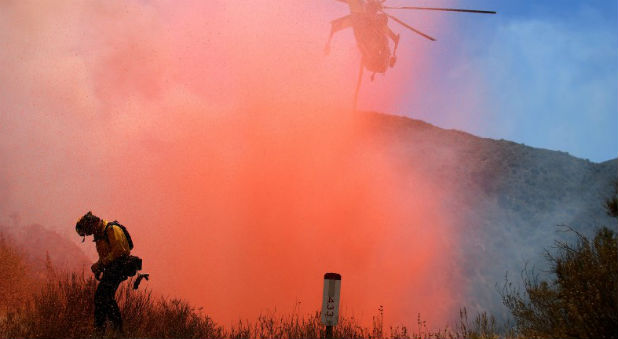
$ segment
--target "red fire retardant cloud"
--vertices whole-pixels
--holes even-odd
[[[439,326],[456,310],[457,275],[451,263],[456,238],[449,219],[440,209],[440,202],[449,192],[432,186],[429,179],[409,168],[404,171],[373,137],[371,124],[350,110],[359,58],[351,32],[343,32],[328,58],[322,52],[331,19],[347,14],[345,6],[325,2],[247,1],[195,2],[139,1],[74,3],[60,0],[53,2],[18,2],[1,4],[0,39],[10,42],[0,53],[2,63],[0,139],[5,208],[1,212],[16,211],[71,235],[75,219],[88,210],[128,226],[152,279],[146,284],[156,292],[185,298],[223,323],[254,317],[267,310],[290,311],[316,311],[321,303],[322,276],[326,272],[342,273],[341,311],[368,321],[380,305],[385,306],[386,321],[414,323],[417,314]],[[372,102],[381,98],[374,92]]]

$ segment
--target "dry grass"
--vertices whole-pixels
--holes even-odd
[[[183,300],[154,297],[149,290],[132,290],[130,280],[121,284],[116,296],[124,319],[124,332],[121,337],[135,338],[324,338],[326,328],[321,324],[319,312],[303,316],[296,314],[278,315],[274,312],[260,315],[255,322],[241,321],[225,330],[199,309],[193,308]],[[94,338],[93,319],[93,298],[97,282],[92,278],[85,278],[83,274],[57,274],[50,270],[46,281],[37,293],[17,307],[13,308],[0,317],[0,338]],[[468,325],[467,313],[463,313],[462,322],[455,330],[429,331],[418,315],[416,333],[403,326],[391,326],[388,336],[383,327],[383,309],[380,308],[371,327],[362,327],[354,317],[341,317],[333,332],[333,338],[384,338],[403,339],[458,338],[496,338],[495,327],[485,314]],[[106,336],[111,337],[118,335],[110,331]]]
[[[11,246],[11,240],[0,232],[0,315],[11,309],[16,307],[22,304],[23,300],[35,286],[35,280],[31,272],[29,272],[28,267],[21,252],[13,246]]]
[[[85,277],[84,273],[57,273],[47,257],[46,271],[35,275],[29,271],[21,253],[10,246],[10,241],[0,236],[0,338],[95,338],[93,323],[94,305],[93,301],[97,283],[93,277]],[[122,283],[116,295],[124,321],[124,333],[120,336],[130,338],[324,338],[326,328],[321,324],[319,312],[306,315],[293,314],[281,315],[272,312],[260,315],[255,321],[240,321],[226,329],[216,323],[200,309],[193,308],[186,301],[156,297],[147,289],[132,290],[132,279]],[[485,315],[468,324],[467,313],[463,310],[461,324],[454,330],[430,331],[418,315],[416,333],[401,325],[389,327],[389,334],[384,330],[383,317],[384,309],[380,306],[371,327],[364,327],[352,316],[341,316],[338,324],[333,331],[333,338],[385,338],[402,339],[457,338],[496,338],[494,322]],[[119,336],[109,330],[105,337]]]
[[[0,322],[0,337],[51,338],[82,338],[94,336],[93,323],[93,298],[97,282],[92,278],[86,278],[82,275],[72,274],[60,277],[50,278],[33,298],[25,302],[22,306],[8,311]],[[192,308],[186,302],[176,299],[154,298],[149,290],[134,291],[130,286],[131,280],[122,284],[117,293],[117,299],[123,315],[125,332],[122,337],[149,338],[220,338],[225,336],[225,330],[216,324],[211,318]],[[109,337],[114,333],[107,333]]]

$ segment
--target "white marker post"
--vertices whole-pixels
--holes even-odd
[[[336,325],[338,321],[338,312],[340,297],[341,275],[336,273],[326,273],[324,276],[323,303],[321,315],[321,320],[324,325],[326,325],[326,338],[332,338],[332,327]]]

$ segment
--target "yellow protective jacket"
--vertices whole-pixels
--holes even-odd
[[[120,227],[116,226],[107,227],[108,221],[103,220],[103,221],[95,232],[95,237],[96,247],[99,257],[99,263],[104,266],[106,266],[121,256],[126,256],[130,255],[130,250],[128,242],[124,233]],[[107,238],[104,233],[106,226],[107,228]]]

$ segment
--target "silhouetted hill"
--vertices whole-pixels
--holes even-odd
[[[12,244],[21,250],[24,255],[29,266],[34,272],[43,272],[45,269],[47,253],[49,255],[50,261],[55,268],[63,270],[81,272],[82,268],[89,272],[90,261],[79,247],[72,242],[53,231],[38,224],[31,225],[22,225],[10,227],[4,225],[0,225],[0,231],[5,237],[10,238]]]
[[[602,203],[612,192],[611,182],[618,177],[618,159],[596,163],[574,157],[564,152],[539,149],[508,141],[481,138],[456,130],[445,130],[418,120],[375,113],[365,113],[374,131],[373,138],[398,161],[399,166],[423,173],[439,187],[449,187],[448,192],[453,192],[444,203],[445,212],[455,217],[461,245],[457,258],[453,258],[460,266],[467,282],[466,305],[480,309],[484,306],[497,313],[503,312],[495,284],[502,284],[507,270],[511,279],[518,283],[521,271],[526,264],[542,275],[545,268],[544,249],[550,250],[556,239],[568,239],[571,235],[560,231],[559,225],[568,225],[587,235],[600,225],[611,225],[616,222],[606,216]]]

